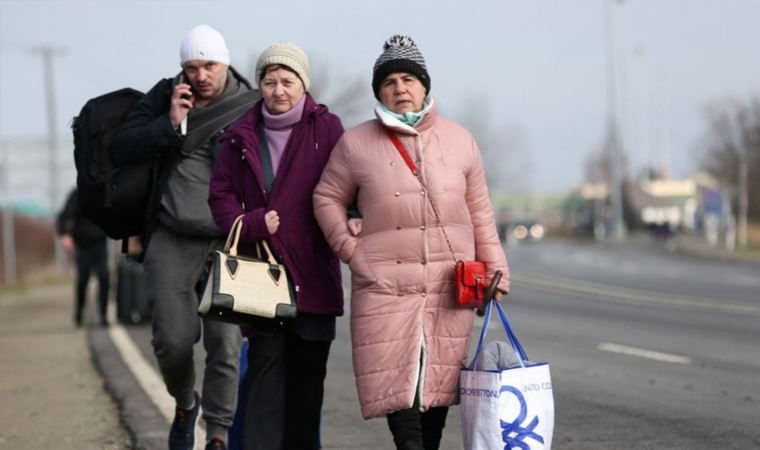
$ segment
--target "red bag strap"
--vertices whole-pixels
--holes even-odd
[[[390,139],[403,159],[414,175],[419,177],[419,171],[415,163],[412,159],[400,140],[396,134],[389,128],[385,128],[386,131]]]
[[[436,204],[430,195],[426,184],[419,169],[398,137],[390,128],[384,127],[391,141],[414,176],[418,179],[435,215],[437,222],[441,229],[444,236],[453,260],[456,265],[457,261],[453,248],[440,217],[439,211]]]

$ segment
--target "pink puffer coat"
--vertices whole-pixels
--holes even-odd
[[[411,407],[419,388],[421,408],[458,404],[458,375],[467,354],[474,311],[455,307],[453,259],[420,184],[396,150],[383,127],[393,128],[418,165],[437,206],[458,259],[486,261],[490,274],[502,269],[504,277],[499,287],[506,292],[509,287],[509,276],[505,255],[498,238],[481,158],[477,145],[470,133],[457,123],[438,116],[434,105],[414,129],[377,110],[377,120],[368,121],[345,133],[336,146],[314,194],[315,215],[330,245],[344,262],[348,262],[352,272],[351,329],[356,382],[363,416],[368,419]],[[348,233],[346,211],[355,202],[363,217],[363,230],[359,239]]]

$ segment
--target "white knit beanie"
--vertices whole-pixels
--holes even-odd
[[[199,25],[188,32],[183,39],[180,45],[180,64],[183,65],[188,61],[192,60],[213,61],[226,65],[230,65],[230,59],[229,52],[223,37],[218,31],[207,25]]]
[[[277,64],[286,66],[297,74],[303,83],[305,92],[310,89],[310,70],[308,58],[301,48],[291,43],[275,43],[267,48],[260,56],[256,65],[256,82],[259,86],[262,75],[262,70],[268,66]]]

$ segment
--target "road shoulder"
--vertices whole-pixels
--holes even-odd
[[[0,410],[0,447],[26,449],[61,448],[94,449],[132,449],[130,437],[122,428],[117,407],[103,387],[103,381],[93,365],[86,339],[87,330],[75,328],[72,323],[72,285],[67,284],[34,288],[22,293],[4,294],[0,303],[0,396],[3,406]]]

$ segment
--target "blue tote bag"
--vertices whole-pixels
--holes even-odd
[[[476,352],[470,364],[460,372],[460,394],[464,448],[468,450],[492,450],[497,449],[542,450],[551,448],[554,423],[554,403],[549,364],[530,362],[515,334],[500,303],[493,301],[488,304]],[[476,363],[482,351],[493,307],[497,310],[508,340],[508,346],[514,349],[518,362],[515,366],[500,370],[476,370]]]

